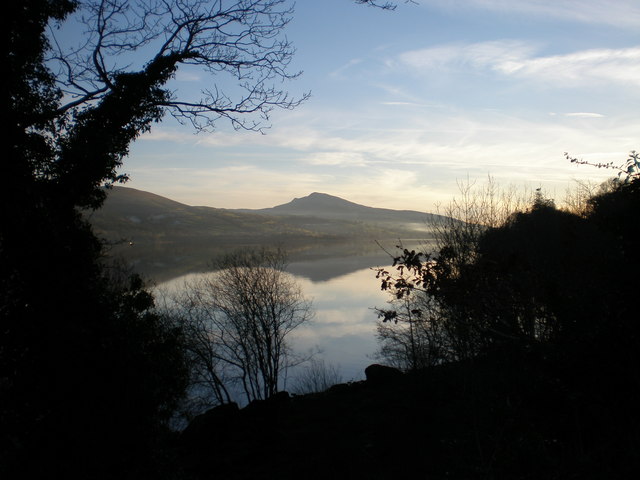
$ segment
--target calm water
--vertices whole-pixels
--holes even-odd
[[[302,326],[291,334],[291,343],[296,351],[303,352],[317,348],[322,351],[320,356],[327,363],[338,367],[344,381],[363,379],[366,366],[375,362],[375,353],[377,349],[375,334],[377,317],[372,307],[385,307],[388,295],[380,291],[379,282],[375,277],[375,272],[370,268],[378,265],[375,259],[367,259],[363,263],[370,263],[370,267],[358,268],[354,271],[333,276],[328,273],[331,268],[331,262],[304,262],[294,263],[289,266],[289,271],[293,273],[307,298],[312,300],[315,317],[310,324]],[[171,291],[181,288],[185,282],[207,274],[193,273],[170,280],[158,285],[158,289]],[[353,267],[362,267],[363,260],[361,258]],[[344,260],[340,266],[344,270]],[[319,275],[318,270],[322,270],[323,274]]]

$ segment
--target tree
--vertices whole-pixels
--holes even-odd
[[[430,404],[435,414],[422,433],[426,439],[433,430],[437,445],[443,445],[442,436],[459,428],[468,435],[451,440],[448,458],[477,458],[478,470],[489,476],[520,476],[524,464],[537,476],[600,476],[611,467],[610,456],[633,459],[638,448],[638,418],[635,407],[640,389],[638,370],[640,338],[637,317],[635,273],[638,269],[637,241],[640,230],[640,179],[610,182],[585,202],[580,200],[577,211],[562,211],[539,190],[530,205],[489,225],[459,225],[451,220],[448,234],[435,252],[403,249],[394,261],[396,269],[379,271],[382,286],[393,294],[393,304],[383,314],[381,350],[387,359],[409,369],[421,361],[429,368],[430,348],[421,351],[422,345],[450,345],[449,355],[438,355],[443,364],[414,375],[425,385],[426,399],[441,395],[442,401]],[[634,460],[619,463],[635,473],[639,464]],[[440,333],[422,320],[435,318]],[[446,418],[439,431],[433,419]],[[490,208],[478,210],[494,219]]]
[[[304,366],[298,373],[295,379],[293,389],[294,393],[302,395],[312,393],[323,392],[333,386],[342,382],[342,377],[338,369],[335,365],[327,364],[324,359],[314,359],[310,360],[309,364]]]
[[[560,210],[537,189],[528,208],[521,208],[522,202],[492,201],[512,197],[496,196],[493,188],[484,189],[480,195],[468,195],[465,188],[461,202],[452,202],[447,212],[451,217],[436,229],[436,252],[404,251],[394,259],[395,273],[382,269],[378,271],[382,288],[392,294],[391,309],[380,309],[379,336],[382,354],[408,368],[431,359],[432,352],[438,352],[436,363],[472,357],[511,345],[516,347],[557,344],[595,348],[592,342],[605,337],[610,330],[609,322],[616,320],[620,329],[629,316],[626,303],[614,300],[629,287],[619,281],[634,263],[633,247],[638,229],[634,207],[638,179],[627,182],[608,182],[576,212]]]
[[[305,298],[292,276],[285,272],[286,260],[284,252],[280,250],[261,249],[256,251],[241,251],[225,256],[216,263],[217,270],[197,282],[186,285],[182,297],[177,299],[185,329],[189,336],[189,349],[195,371],[195,392],[207,395],[210,404],[226,403],[232,399],[234,387],[239,387],[248,402],[259,399],[265,399],[277,393],[289,368],[301,360],[294,356],[288,341],[291,332],[312,319],[311,303]]]
[[[447,324],[434,296],[426,294],[416,294],[411,295],[406,295],[401,298],[395,298],[389,301],[390,309],[378,309],[379,319],[377,326],[377,337],[379,344],[378,356],[392,366],[406,371],[417,370],[456,359],[455,350],[451,342],[451,336],[447,329]]]
[[[597,168],[613,169],[618,171],[617,178],[627,183],[635,179],[640,178],[640,153],[632,150],[623,164],[617,165],[613,161],[605,163],[603,162],[591,162],[570,156],[566,151],[564,155],[567,160],[578,165],[586,165],[593,166]]]
[[[7,129],[1,174],[0,271],[0,414],[2,475],[19,469],[26,476],[48,474],[85,477],[97,471],[106,477],[136,476],[166,424],[168,412],[180,396],[184,375],[180,332],[152,313],[152,299],[137,276],[121,285],[113,279],[102,258],[104,248],[82,216],[79,209],[99,207],[105,195],[104,185],[127,180],[117,171],[131,143],[169,110],[181,118],[189,118],[201,128],[212,126],[215,119],[227,118],[238,128],[258,128],[257,123],[245,123],[234,116],[254,113],[266,117],[272,107],[290,108],[299,103],[269,85],[271,81],[295,77],[285,72],[292,50],[289,43],[277,37],[289,18],[283,1],[228,2],[27,0],[7,5],[6,39],[3,59],[10,74],[2,85]],[[189,63],[216,72],[234,71],[246,93],[238,100],[211,91],[196,102],[174,98],[167,85],[179,66]],[[66,28],[73,21],[85,22],[87,43],[69,50],[57,37],[57,27]],[[145,61],[132,60],[137,53],[158,47]]]
[[[106,196],[104,187],[128,179],[118,171],[132,141],[169,113],[199,129],[213,128],[217,120],[228,120],[236,128],[260,130],[273,108],[293,108],[307,97],[293,99],[277,85],[298,75],[287,70],[294,48],[281,34],[291,15],[290,2],[283,0],[138,0],[25,0],[5,5],[3,64],[8,73],[2,86],[5,119],[4,154],[0,174],[0,476],[14,468],[26,476],[88,477],[96,474],[121,478],[136,475],[166,426],[166,413],[182,394],[181,333],[153,313],[152,301],[139,278],[131,275],[124,285],[113,280],[103,258],[103,246],[81,214],[81,210],[98,208]],[[179,67],[200,68],[217,79],[224,74],[236,79],[229,92],[216,83],[199,98],[185,98],[172,91],[170,82]],[[82,45],[64,43],[66,28],[84,29]]]
[[[39,120],[56,124],[49,126],[57,147],[55,154],[40,167],[72,205],[96,207],[103,196],[102,183],[126,181],[126,176],[117,173],[130,143],[168,113],[200,130],[213,128],[218,120],[226,119],[237,129],[262,130],[273,108],[292,109],[308,96],[293,99],[277,85],[297,77],[300,72],[287,72],[294,50],[282,33],[291,18],[292,8],[287,0],[227,0],[212,2],[207,0],[130,2],[125,0],[88,0],[79,4],[74,15],[64,26],[86,29],[81,45],[69,45],[56,38],[57,30],[51,30],[53,46],[46,60],[62,96],[54,111],[47,113]],[[215,79],[213,86],[192,99],[170,89],[169,84],[180,66],[194,69]],[[232,85],[223,88],[230,78]]]
[[[433,243],[425,244],[422,250],[408,250],[399,244],[400,254],[393,259],[394,272],[379,268],[376,275],[381,281],[381,288],[391,293],[390,308],[377,309],[380,320],[378,324],[378,339],[380,343],[380,356],[396,366],[407,369],[413,369],[470,357],[477,353],[479,347],[478,324],[471,323],[464,306],[471,299],[457,282],[478,258],[480,245],[486,233],[504,224],[517,212],[525,209],[530,197],[529,192],[519,193],[513,188],[500,188],[490,177],[484,185],[468,181],[459,183],[460,195],[438,210],[439,215],[434,218],[431,227],[434,236]]]

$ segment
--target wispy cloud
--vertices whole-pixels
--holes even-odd
[[[592,112],[572,112],[570,113],[565,113],[564,115],[568,117],[572,117],[591,118],[602,118],[605,116],[603,115],[598,113]]]
[[[458,8],[474,8],[504,13],[513,13],[560,19],[575,22],[611,25],[617,28],[637,28],[640,23],[640,5],[637,0],[618,0],[612,1],[590,0],[443,0],[421,0],[422,5],[435,6],[445,9]]]
[[[506,61],[497,59],[490,64],[493,69],[507,75],[550,80],[554,79],[573,84],[583,84],[595,81],[608,81],[640,86],[640,46],[623,49],[593,49],[562,55],[534,57],[525,57],[518,59],[511,59]]]
[[[495,68],[505,63],[519,61],[530,57],[538,47],[516,40],[500,40],[468,44],[456,44],[433,47],[405,52],[400,55],[400,61],[412,67],[422,69],[455,68]]]
[[[554,80],[561,81],[564,86],[580,84],[591,84],[595,81],[623,83],[636,86],[640,85],[640,46],[620,49],[590,49],[567,54],[548,56],[536,56],[538,46],[515,40],[502,40],[459,45],[449,45],[410,51],[400,54],[399,58],[401,63],[418,70],[468,69],[475,70],[488,70],[507,76],[548,82]]]
[[[235,151],[236,134],[214,134],[209,138],[219,137],[217,141],[202,141],[190,134],[191,143],[188,150],[198,166],[168,169],[153,167],[154,158],[137,158],[138,166],[129,162],[127,170],[134,180],[130,186],[153,191],[152,183],[168,185],[161,193],[180,201],[222,207],[260,207],[271,206],[314,191],[325,191],[360,203],[391,208],[417,208],[429,210],[435,201],[448,201],[457,180],[468,177],[482,179],[491,174],[502,182],[522,184],[528,182],[564,185],[573,177],[600,179],[607,177],[609,172],[586,168],[577,169],[562,158],[565,150],[578,157],[593,152],[604,152],[599,161],[623,160],[631,149],[637,149],[638,118],[609,117],[592,111],[557,113],[550,122],[547,116],[535,120],[492,112],[477,112],[473,114],[403,115],[406,124],[397,123],[395,130],[356,128],[327,132],[309,125],[277,127],[267,135],[243,135],[243,146],[252,148],[257,154]],[[143,177],[148,184],[137,182]]]
[[[333,151],[329,152],[313,152],[303,160],[312,165],[323,166],[337,166],[362,167],[368,165],[362,153],[351,151]]]
[[[403,101],[384,101],[386,102],[381,102],[381,105],[388,106],[409,107],[424,108],[433,107],[434,105],[423,103]]]
[[[355,58],[351,60],[337,69],[329,73],[329,76],[335,78],[344,78],[344,74],[353,67],[361,63],[362,63],[362,59]]]

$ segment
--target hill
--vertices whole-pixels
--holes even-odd
[[[425,226],[437,219],[438,215],[418,211],[385,209],[365,206],[334,196],[323,193],[315,192],[305,197],[295,198],[290,202],[270,208],[254,210],[242,210],[240,211],[283,217],[297,217],[318,218],[334,220],[343,220],[366,223],[396,230],[411,231],[424,231]]]
[[[317,260],[340,251],[349,255],[360,255],[380,250],[375,241],[425,238],[429,237],[427,224],[434,216],[426,213],[380,209],[359,205],[337,197],[319,193],[296,199],[287,204],[258,210],[237,210],[187,205],[152,193],[125,187],[112,187],[102,208],[86,214],[97,234],[110,244],[112,253],[123,257],[135,266],[136,270],[157,279],[171,277],[192,271],[205,269],[212,258],[226,251],[243,247],[277,245],[287,247],[295,260],[308,259],[310,254]]]
[[[261,215],[237,212],[218,208],[189,206],[151,193],[124,187],[114,187],[109,192],[103,207],[88,216],[98,233],[112,241],[123,239],[134,242],[150,242],[161,243],[206,240],[238,242],[248,238],[280,236],[285,235],[291,237],[318,237],[317,233],[298,228],[281,221]]]

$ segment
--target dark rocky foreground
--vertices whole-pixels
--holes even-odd
[[[174,445],[175,463],[180,466],[180,477],[200,479],[290,479],[322,479],[349,478],[387,479],[414,477],[436,479],[500,478],[511,479],[628,478],[638,472],[638,415],[631,409],[636,399],[617,395],[615,391],[586,390],[578,372],[558,371],[558,365],[537,355],[512,358],[504,365],[505,358],[487,358],[470,363],[442,366],[411,374],[403,374],[390,368],[368,367],[366,381],[337,385],[322,393],[294,397],[284,392],[266,401],[255,402],[240,410],[235,404],[219,406],[196,418],[177,438]],[[614,378],[609,388],[617,386]]]

